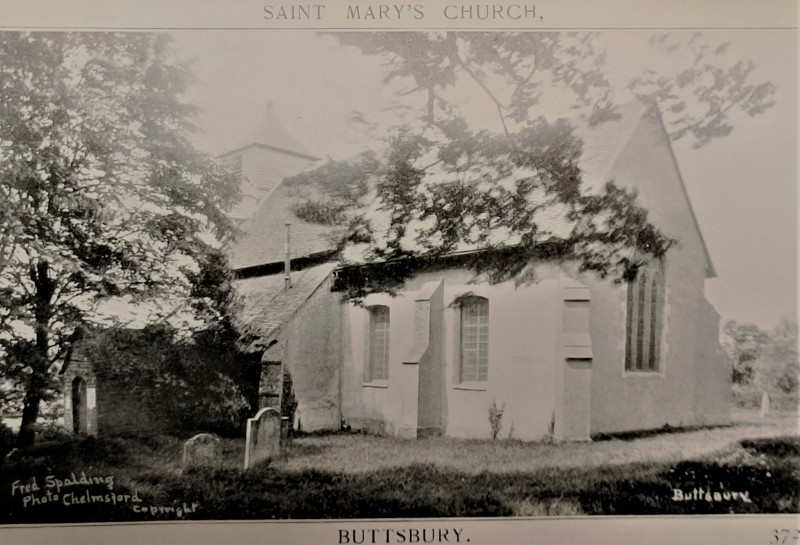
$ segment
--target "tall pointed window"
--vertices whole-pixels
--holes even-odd
[[[646,271],[640,271],[637,280],[637,290],[636,334],[635,338],[636,344],[636,369],[641,370],[644,366],[644,357],[647,335],[647,330],[649,323],[646,316],[647,288],[647,275]]]
[[[660,371],[660,347],[663,317],[664,295],[663,276],[660,270],[660,263],[654,262],[651,266],[643,268],[639,271],[635,280],[629,283],[627,293],[625,369],[629,371]]]
[[[649,356],[647,361],[649,370],[654,371],[658,370],[659,351],[661,327],[661,315],[663,314],[661,298],[661,289],[660,275],[657,271],[653,276],[650,285],[650,321]]]
[[[488,354],[489,332],[489,301],[483,297],[471,296],[461,300],[461,340],[460,363],[460,378],[461,382],[488,381]]]
[[[389,369],[390,315],[388,306],[376,305],[368,308],[370,324],[369,331],[369,361],[367,382],[378,380],[388,380],[389,376]]]

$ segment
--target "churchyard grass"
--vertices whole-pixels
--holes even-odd
[[[313,435],[294,438],[286,457],[243,472],[244,439],[222,439],[222,457],[217,467],[181,470],[182,439],[164,436],[140,437],[63,438],[43,444],[1,467],[0,481],[6,492],[0,501],[0,523],[207,519],[335,518],[591,515],[604,514],[777,513],[800,512],[800,440],[795,412],[770,415],[765,422],[747,411],[736,414],[737,423],[729,427],[645,434],[566,444],[525,443],[511,439],[463,440],[436,438],[408,441],[358,434]],[[136,512],[130,502],[96,502],[65,507],[60,501],[23,506],[24,495],[18,488],[35,480],[43,492],[48,477],[65,480],[83,473],[90,479],[113,477],[114,494],[134,494],[143,501]],[[109,491],[107,479],[88,488],[95,498]],[[142,512],[141,506],[157,508]]]
[[[798,425],[796,414],[787,412],[772,415],[766,422],[761,420],[751,411],[736,411],[737,424],[733,426],[668,433],[661,431],[603,440],[559,444],[531,443],[507,439],[498,441],[433,438],[411,441],[366,435],[355,442],[346,435],[307,437],[295,442],[292,456],[276,465],[285,470],[313,470],[350,473],[361,473],[395,468],[399,465],[429,464],[473,475],[487,471],[494,473],[514,473],[549,468],[579,468],[654,462],[670,463],[704,456],[719,451],[741,439],[760,437],[772,437],[796,434]]]

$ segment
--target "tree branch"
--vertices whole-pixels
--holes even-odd
[[[494,102],[506,136],[514,143],[508,128],[503,111],[505,107],[486,85],[471,69],[458,53],[455,38],[451,38],[452,34],[449,34],[447,40],[450,46],[448,54],[448,58],[456,65],[460,66],[470,77],[474,81],[478,84],[488,97]]]

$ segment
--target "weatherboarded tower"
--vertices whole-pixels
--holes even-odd
[[[268,102],[262,118],[255,128],[240,141],[238,145],[220,156],[229,163],[234,172],[241,177],[242,202],[232,211],[232,218],[239,220],[245,220],[252,216],[258,207],[284,178],[297,174],[307,169],[319,159],[285,129],[276,116],[271,102]]]

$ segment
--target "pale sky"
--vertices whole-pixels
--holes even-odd
[[[753,75],[757,80],[768,79],[777,86],[776,105],[758,117],[734,116],[734,132],[696,151],[690,141],[681,140],[672,144],[702,232],[719,277],[706,281],[706,296],[725,320],[752,322],[769,329],[782,317],[797,317],[797,43],[794,31],[715,31],[709,37],[733,41],[727,53],[730,59],[752,59],[757,67]],[[288,131],[320,157],[347,157],[363,148],[364,138],[349,127],[348,117],[355,109],[378,121],[390,123],[395,113],[385,108],[392,102],[397,87],[389,88],[383,82],[379,59],[362,56],[356,49],[340,47],[332,38],[307,31],[237,31],[182,31],[174,33],[177,48],[183,57],[194,59],[193,68],[197,81],[188,98],[204,110],[198,121],[202,132],[196,136],[197,147],[216,154],[227,151],[257,124],[268,100],[272,100],[277,115]],[[608,48],[606,75],[613,86],[621,88],[630,76],[644,68],[665,69],[665,64],[646,47],[649,32],[612,31],[602,34],[599,41]],[[495,117],[477,95],[464,98],[462,106],[486,113],[486,127],[494,129]]]

